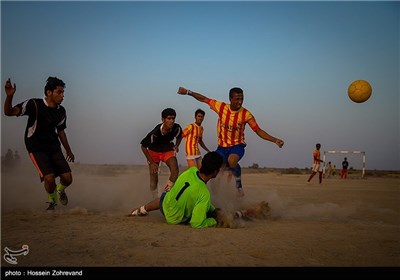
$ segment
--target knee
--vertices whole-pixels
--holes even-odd
[[[43,179],[45,184],[50,186],[51,185],[55,185],[55,178],[54,174],[50,174],[45,176],[44,177]]]
[[[67,187],[67,186],[71,185],[73,180],[72,178],[72,174],[70,173],[65,173],[60,176],[60,180],[63,185]]]
[[[239,164],[239,158],[240,160],[239,156],[235,155],[236,154],[232,154],[228,157],[227,162],[230,168],[235,169],[236,169]]]
[[[237,167],[238,163],[237,161],[228,159],[227,164],[229,167],[229,168],[234,169]]]

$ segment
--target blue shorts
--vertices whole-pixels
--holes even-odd
[[[223,162],[226,163],[230,154],[235,154],[239,156],[239,160],[244,156],[246,144],[239,144],[231,147],[224,147],[218,146],[216,150],[222,157],[223,158]]]
[[[164,191],[161,195],[160,198],[160,212],[161,212],[163,216],[165,216],[163,211],[163,207],[162,206],[164,198],[167,192]]]

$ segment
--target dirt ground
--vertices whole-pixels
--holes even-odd
[[[246,196],[238,199],[233,183],[228,183],[226,174],[221,174],[209,184],[214,204],[229,212],[252,206],[263,200],[268,202],[273,213],[269,219],[240,220],[230,228],[216,228],[194,229],[187,225],[167,225],[159,211],[152,212],[146,217],[126,217],[132,208],[143,204],[151,199],[146,167],[105,165],[95,166],[72,164],[74,182],[67,190],[70,203],[66,206],[59,205],[54,213],[46,213],[46,194],[33,167],[26,166],[10,171],[2,169],[1,194],[1,244],[3,249],[2,268],[32,267],[250,267],[373,267],[398,268],[400,264],[400,176],[392,176],[340,179],[336,177],[325,179],[319,185],[316,177],[307,185],[308,174],[296,174],[288,175],[275,172],[257,173],[245,173],[242,177]],[[6,261],[6,248],[15,252],[23,249],[29,246],[29,252],[15,256],[16,265]],[[160,175],[160,185],[167,181],[167,172],[164,168]]]

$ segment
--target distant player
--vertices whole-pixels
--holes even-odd
[[[326,166],[325,171],[325,178],[330,178],[332,175],[333,167],[331,163],[331,161],[329,161]]]
[[[346,156],[342,162],[341,177],[341,179],[347,179],[348,170],[349,162],[348,163],[347,158]]]
[[[185,145],[186,159],[189,167],[195,166],[200,168],[202,158],[199,146],[200,145],[205,151],[210,152],[210,151],[204,143],[203,140],[203,133],[204,129],[202,125],[204,119],[205,113],[202,109],[197,109],[195,112],[195,122],[187,125],[183,131],[182,136],[185,140]]]
[[[322,183],[322,179],[323,173],[322,166],[323,160],[320,159],[320,152],[321,144],[319,143],[316,144],[316,148],[313,152],[313,164],[312,168],[311,173],[307,182],[310,182],[312,178],[317,174],[315,173],[319,173],[319,181],[320,185]]]
[[[335,177],[336,175],[337,170],[336,169],[336,165],[333,165],[332,170],[332,176]]]
[[[235,179],[239,198],[245,195],[244,194],[241,178],[241,168],[239,164],[240,159],[244,156],[246,144],[244,131],[245,129],[245,125],[248,124],[255,133],[261,138],[274,143],[280,148],[284,145],[284,141],[268,134],[267,132],[260,128],[255,118],[250,111],[242,107],[244,96],[243,90],[237,87],[230,89],[229,96],[230,104],[229,104],[206,97],[199,93],[194,92],[183,87],[179,87],[178,94],[185,95],[189,95],[201,102],[208,104],[218,115],[217,133],[218,141],[218,146],[216,151],[222,155],[225,164],[232,172]]]

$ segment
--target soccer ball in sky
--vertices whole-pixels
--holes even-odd
[[[372,88],[368,81],[362,80],[355,80],[349,85],[348,90],[348,95],[350,99],[354,102],[358,103],[362,103],[366,101],[370,98],[372,92]]]

